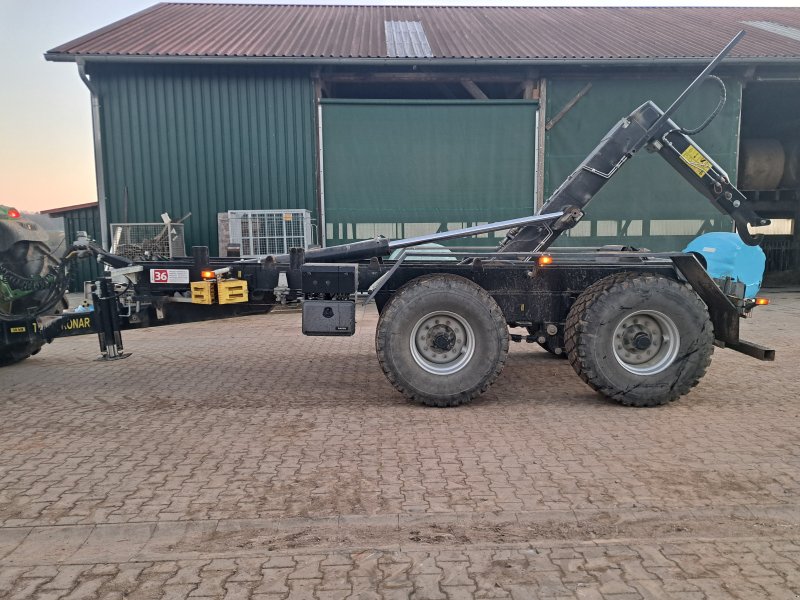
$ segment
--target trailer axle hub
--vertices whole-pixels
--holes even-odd
[[[647,350],[651,346],[652,342],[650,335],[644,332],[639,332],[634,336],[633,341],[633,345],[636,349],[641,350]]]
[[[436,332],[433,336],[432,346],[436,349],[446,352],[452,349],[456,342],[455,332],[448,326],[444,326],[444,330]],[[431,337],[429,333],[429,337]]]
[[[661,372],[671,364],[677,354],[680,338],[677,327],[673,321],[663,313],[655,311],[637,311],[624,318],[614,331],[613,346],[614,356],[622,367],[636,375],[651,375]]]
[[[428,314],[418,322],[412,331],[411,344],[412,355],[416,363],[425,370],[432,373],[443,375],[454,373],[464,367],[471,357],[474,350],[473,333],[469,324],[456,314],[448,311],[442,311]]]

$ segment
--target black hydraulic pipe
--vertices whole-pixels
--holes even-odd
[[[133,266],[134,262],[128,258],[112,254],[85,238],[81,238],[72,243],[69,251],[75,251],[78,257],[83,257],[89,255],[99,256],[104,263],[114,268],[123,268]]]
[[[572,206],[582,211],[593,198],[628,159],[647,143],[649,130],[663,113],[651,102],[647,102],[616,124],[592,151],[553,193],[539,211],[549,213],[566,210]],[[511,231],[497,250],[504,253],[543,251],[549,247],[563,230],[558,230],[546,225],[530,225]]]
[[[745,31],[741,30],[718,54],[695,79],[664,112],[661,118],[653,124],[652,130],[657,130],[664,124],[691,93],[702,84],[718,65],[730,52],[733,48],[741,39],[745,35]]]
[[[305,254],[305,258],[306,262],[330,262],[365,259],[388,254],[389,240],[385,238],[380,237],[372,239],[354,243],[323,248],[318,248],[307,250]]]
[[[386,255],[390,253],[389,246],[389,239],[380,237],[372,239],[347,244],[304,250],[304,262],[330,262],[353,261]],[[290,263],[291,254],[274,255],[275,262],[281,264]],[[255,260],[245,260],[241,263],[258,262]]]
[[[514,227],[529,226],[535,224],[546,224],[551,225],[564,215],[563,211],[555,211],[550,213],[518,218],[447,231],[391,241],[388,246],[389,250],[411,247],[429,243],[461,238],[508,229]]]

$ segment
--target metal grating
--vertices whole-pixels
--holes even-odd
[[[231,243],[240,245],[241,257],[252,257],[288,253],[289,249],[295,247],[307,249],[312,242],[311,223],[311,211],[303,210],[228,210]]]
[[[173,258],[186,256],[183,224],[175,223],[128,223],[124,224],[111,224],[111,253],[134,260],[145,260],[157,258]]]
[[[417,21],[385,21],[386,52],[389,57],[396,58],[433,58],[433,53],[421,22]]]
[[[770,237],[765,238],[761,245],[766,257],[766,264],[765,271],[768,273],[778,273],[800,269],[800,243],[793,238],[787,237]]]

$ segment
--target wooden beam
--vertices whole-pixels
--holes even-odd
[[[539,81],[536,79],[532,79],[528,78],[521,82],[517,85],[514,92],[510,97],[515,97],[520,96],[524,99],[531,100],[539,100]]]
[[[536,140],[537,147],[539,151],[536,154],[536,195],[535,210],[537,211],[541,208],[545,201],[544,192],[544,179],[546,146],[545,142],[546,138],[547,106],[547,78],[542,78],[539,82],[538,93],[539,91],[539,105],[537,113]]]
[[[348,73],[344,72],[322,73],[321,76],[325,81],[347,83],[365,83],[374,82],[378,83],[395,82],[401,83],[405,82],[414,83],[459,83],[464,79],[486,83],[515,83],[528,77],[521,73],[498,74],[494,73],[421,72]]]
[[[471,94],[474,99],[481,100],[489,100],[488,96],[470,79],[462,79],[461,82],[462,86]]]
[[[319,99],[326,97],[330,98],[331,96],[330,88],[328,82],[323,79],[319,78],[314,79],[315,88],[317,93],[316,97]]]
[[[565,106],[545,125],[545,129],[549,131],[589,92],[592,86],[592,83],[587,83],[571,100],[567,102]]]
[[[522,83],[523,93],[523,99],[530,100],[534,100],[538,99],[539,95],[538,90],[538,83],[532,80],[527,80]]]

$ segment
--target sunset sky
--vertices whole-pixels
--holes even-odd
[[[14,206],[21,210],[34,211],[96,201],[89,93],[78,76],[74,63],[47,63],[43,57],[45,51],[154,4],[153,0],[0,0],[0,159],[0,204]],[[695,5],[687,1],[615,2],[586,0],[542,2],[523,2],[482,0],[475,5],[642,5],[657,6]],[[381,2],[323,1],[302,1],[294,3],[321,4],[410,4],[467,5],[471,2],[442,0]],[[800,6],[800,0],[763,3],[753,0],[748,2],[703,0],[703,6]]]

